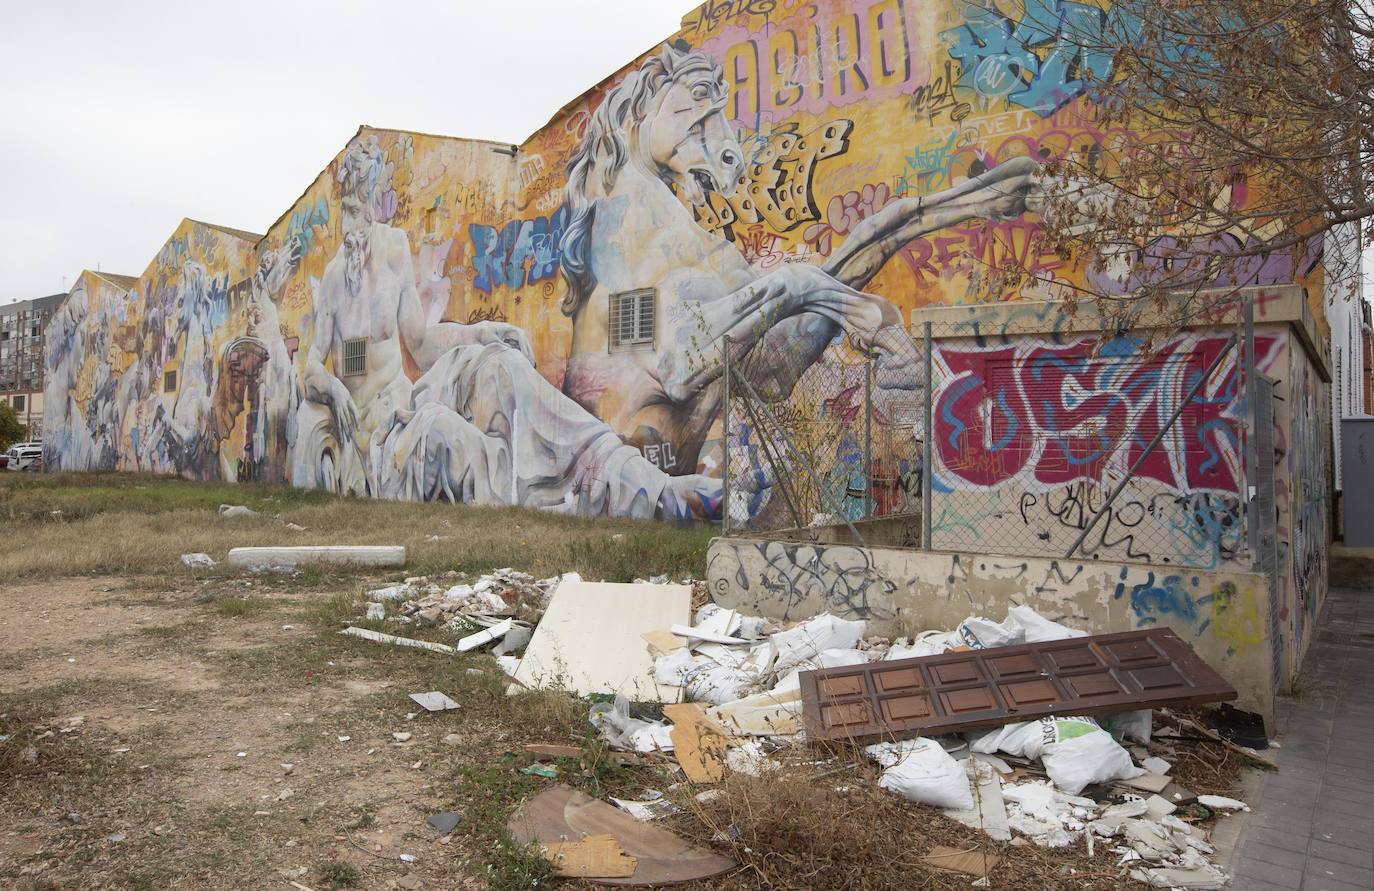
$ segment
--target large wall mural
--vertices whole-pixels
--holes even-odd
[[[377,497],[519,504],[582,514],[718,519],[721,512],[721,345],[728,334],[743,372],[762,395],[782,399],[826,355],[846,348],[874,356],[880,389],[911,392],[923,384],[904,326],[912,308],[986,298],[990,271],[1023,262],[1040,275],[994,298],[1052,297],[1054,285],[1124,287],[1044,247],[1036,175],[1046,159],[1133,137],[1098,127],[1082,69],[1098,65],[1071,41],[1101,10],[1078,2],[1043,7],[1073,26],[1042,34],[1019,19],[1017,9],[889,0],[716,0],[689,12],[679,32],[565,107],[520,146],[363,128],[261,238],[187,221],[132,287],[86,275],[49,336],[48,467],[152,469],[225,480],[265,479]],[[1248,260],[1225,273],[1241,281],[1280,278],[1288,265]],[[1228,468],[1161,467],[1182,481]]]

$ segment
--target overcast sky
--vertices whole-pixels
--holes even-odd
[[[0,304],[63,291],[84,267],[138,276],[184,216],[261,233],[293,202],[361,124],[519,142],[548,120],[559,107],[674,31],[692,0],[524,0],[520,2],[321,0],[231,0],[215,3],[130,0],[6,2],[0,14],[0,167],[6,179],[0,211]]]

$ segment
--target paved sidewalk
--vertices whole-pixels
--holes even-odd
[[[1280,699],[1277,711],[1280,773],[1265,775],[1254,808],[1240,834],[1232,887],[1246,891],[1286,889],[1293,891],[1369,891],[1374,888],[1374,592],[1335,587],[1330,594],[1298,683],[1298,696]]]

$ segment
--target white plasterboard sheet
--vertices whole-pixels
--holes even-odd
[[[640,635],[689,621],[691,590],[687,585],[669,585],[566,582],[559,585],[525,652],[514,678],[529,687],[562,686],[580,695],[621,692],[633,700],[678,701],[680,689],[654,683],[654,662]]]

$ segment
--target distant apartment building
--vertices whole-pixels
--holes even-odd
[[[50,318],[66,298],[67,294],[56,294],[0,306],[0,400],[13,406],[20,421],[28,427],[30,438],[42,438],[45,331]]]

